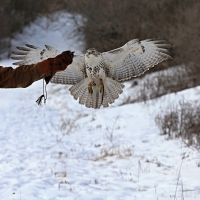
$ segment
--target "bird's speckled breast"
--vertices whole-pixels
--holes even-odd
[[[99,78],[103,78],[104,80],[105,74],[105,66],[101,56],[96,56],[90,55],[89,58],[87,58],[85,59],[86,63],[86,70],[88,77],[95,76],[93,77]]]

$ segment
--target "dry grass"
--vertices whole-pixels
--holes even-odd
[[[176,92],[197,86],[200,84],[200,79],[198,78],[200,75],[200,69],[196,65],[190,64],[188,65],[182,65],[174,67],[169,68],[161,71],[148,74],[140,78],[134,79],[131,88],[129,96],[124,99],[122,103],[122,105],[130,103],[141,102],[145,102],[148,100],[163,96],[163,95]]]
[[[155,121],[160,130],[162,135],[167,135],[169,139],[171,139],[181,137],[187,146],[192,146],[198,149],[200,148],[200,106],[199,102],[193,101],[182,101],[184,100],[180,101],[178,105],[172,105],[163,113],[158,114],[155,119]]]
[[[116,157],[120,158],[124,158],[133,156],[134,154],[133,150],[134,146],[128,141],[119,141],[115,143],[114,143],[111,145],[105,145],[101,150],[100,155],[94,158],[94,161],[104,160],[108,157],[116,156]]]

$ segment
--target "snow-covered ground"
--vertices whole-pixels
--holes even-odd
[[[183,98],[188,99],[198,99],[200,89],[199,87],[174,94],[167,95],[155,100],[148,101],[146,104],[140,103],[118,106],[128,94],[128,83],[124,92],[116,102],[108,108],[102,108],[98,110],[88,109],[77,103],[69,93],[68,86],[50,84],[47,86],[48,96],[46,105],[39,106],[34,102],[42,93],[42,81],[38,81],[26,89],[0,89],[0,143],[0,198],[4,200],[100,200],[136,200],[189,199],[200,199],[200,162],[200,153],[193,149],[185,147],[181,140],[167,140],[165,136],[161,136],[159,130],[154,123],[154,116],[165,109],[169,104]],[[4,61],[0,64],[9,66],[12,61]],[[48,43],[41,38],[40,45]],[[59,49],[59,46],[54,46]]]

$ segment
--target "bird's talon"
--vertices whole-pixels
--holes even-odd
[[[92,86],[96,86],[97,85],[93,82],[95,81],[91,82],[88,84],[88,91],[91,95],[93,92]]]
[[[91,95],[93,93],[92,86],[90,85],[88,85],[88,91]]]
[[[103,93],[104,91],[104,85],[102,83],[100,86],[100,93]]]
[[[103,81],[104,80],[100,79],[100,93],[103,93],[104,91],[104,86]]]

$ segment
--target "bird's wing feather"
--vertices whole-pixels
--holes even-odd
[[[85,78],[86,74],[85,67],[85,62],[84,55],[74,55],[73,62],[69,65],[68,66],[64,71],[58,72],[56,73],[50,81],[50,82],[60,84],[75,84],[79,82],[80,81]]]
[[[12,54],[11,58],[15,60],[21,60],[12,64],[16,65],[26,65],[35,64],[49,58],[53,58],[60,54],[60,52],[53,47],[49,46],[50,45],[45,45],[46,48],[42,48],[27,44],[26,43],[26,47],[17,47],[18,50],[21,50],[19,51],[12,51],[13,56]],[[84,78],[86,74],[85,69],[84,55],[74,55],[73,61],[64,71],[58,72],[54,75],[54,77],[49,81],[53,83],[66,84],[75,84]]]
[[[49,46],[50,45],[45,45],[46,48],[42,48],[38,47],[28,44],[26,44],[26,47],[15,47],[20,51],[13,51],[10,53],[14,54],[10,57],[15,60],[19,60],[19,61],[12,64],[17,65],[26,65],[35,64],[42,61],[46,59],[55,57],[61,53],[53,47]]]
[[[122,81],[127,80],[133,77],[139,76],[145,72],[159,63],[167,59],[170,59],[171,57],[168,53],[168,48],[172,47],[171,46],[167,41],[163,40],[153,39],[149,39],[141,41],[137,40],[139,39],[135,39],[130,41],[123,46],[121,47],[101,54],[107,68],[107,75],[115,80],[120,81]]]

